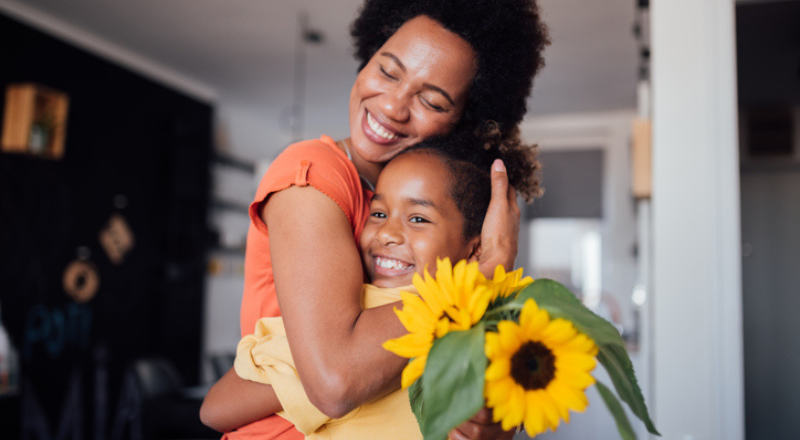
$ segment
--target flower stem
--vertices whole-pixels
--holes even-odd
[[[505,312],[512,312],[519,311],[523,308],[523,304],[516,304],[512,302],[488,311],[485,315],[488,318],[492,316],[501,314]]]

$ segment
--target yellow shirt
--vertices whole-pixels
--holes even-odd
[[[292,423],[308,439],[345,440],[372,440],[378,438],[388,440],[422,439],[418,424],[411,410],[407,390],[397,390],[382,398],[364,405],[339,419],[331,419],[319,411],[308,399],[297,374],[285,334],[282,318],[261,318],[257,323],[254,334],[246,336],[240,341],[234,366],[238,375],[245,379],[272,385],[284,409],[279,415]],[[362,308],[372,308],[400,300],[400,290],[415,292],[413,286],[398,288],[380,288],[365,283],[362,293]]]

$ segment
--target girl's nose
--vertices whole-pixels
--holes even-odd
[[[382,246],[395,245],[403,243],[403,235],[396,221],[390,219],[383,224],[376,235],[377,239]]]

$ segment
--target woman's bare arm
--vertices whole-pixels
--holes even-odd
[[[281,404],[271,386],[241,379],[232,368],[207,392],[200,410],[200,418],[203,424],[220,432],[227,432],[253,422],[257,421],[282,410]]]
[[[361,259],[347,218],[335,201],[311,186],[289,188],[272,195],[262,211],[262,216],[270,231],[270,249],[278,301],[298,374],[311,402],[326,415],[336,418],[399,387],[399,376],[407,361],[383,349],[381,345],[388,339],[401,336],[405,331],[392,310],[392,305],[366,310],[361,309],[361,293],[363,278]]]

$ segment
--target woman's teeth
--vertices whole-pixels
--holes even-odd
[[[367,122],[369,126],[372,130],[374,132],[384,139],[391,140],[397,137],[397,135],[386,130],[381,126],[381,124],[374,120],[369,112],[367,112]]]
[[[380,257],[376,257],[375,261],[378,266],[389,269],[402,270],[410,269],[413,265],[403,263],[397,260],[392,259],[388,259]]]

